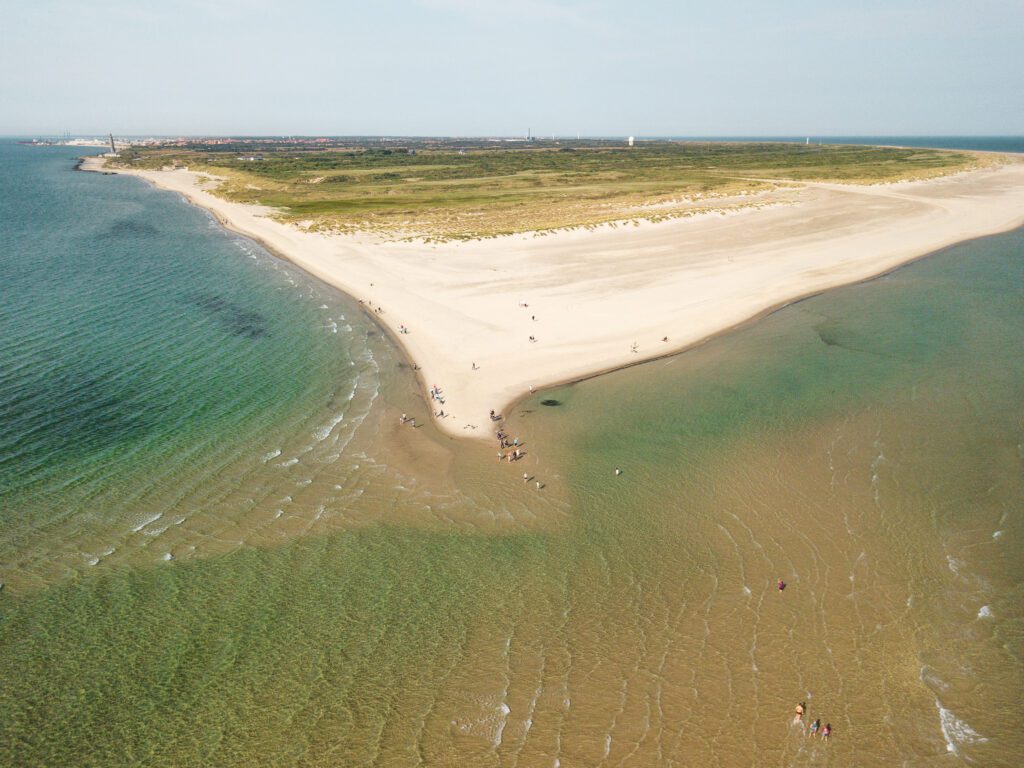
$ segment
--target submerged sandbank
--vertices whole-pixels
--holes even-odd
[[[350,235],[329,235],[274,221],[271,209],[226,201],[213,194],[210,177],[185,170],[155,171],[108,170],[137,176],[209,210],[230,229],[257,240],[310,273],[360,300],[420,368],[423,388],[439,387],[445,397],[439,427],[450,435],[489,437],[489,411],[499,412],[531,389],[589,376],[681,350],[782,304],[842,284],[863,280],[954,243],[1024,225],[1024,163],[1010,158],[1006,164],[929,180],[870,186],[817,183],[796,183],[735,212],[712,212],[662,223],[603,227],[598,230],[516,235],[494,240],[435,244],[417,242],[385,243]],[[83,170],[103,169],[103,158],[89,158]]]

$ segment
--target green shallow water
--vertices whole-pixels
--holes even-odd
[[[1022,538],[1024,358],[1024,232],[961,245],[878,280],[810,299],[688,353],[540,395],[517,408],[510,425],[528,446],[527,468],[548,483],[540,493],[516,480],[521,468],[494,467],[491,450],[403,441],[387,431],[393,411],[426,407],[389,351],[359,325],[348,336],[318,329],[323,296],[296,295],[287,354],[336,355],[341,367],[294,382],[291,356],[274,379],[274,354],[264,347],[253,359],[266,378],[235,383],[266,394],[251,432],[235,409],[167,439],[237,451],[223,472],[197,449],[149,496],[177,526],[156,520],[133,532],[138,506],[129,493],[154,454],[127,450],[121,475],[96,480],[92,492],[58,480],[46,455],[29,490],[19,489],[32,534],[5,519],[1,550],[9,589],[0,595],[0,762],[15,765],[818,765],[823,764],[1016,765],[1024,751],[1019,707],[1024,629]],[[798,700],[836,729],[828,745],[789,722]],[[201,376],[187,382],[194,402],[217,401],[225,381]],[[86,482],[102,443],[60,463]],[[257,280],[245,308],[269,317],[292,285],[259,304]],[[345,417],[326,431],[340,402],[362,403],[354,431]],[[109,537],[121,552],[90,566],[76,551],[102,551]],[[365,378],[368,397],[345,400]]]
[[[378,357],[387,363],[392,353],[374,344],[373,330],[351,302],[223,228],[175,195],[157,191],[137,180],[73,171],[75,154],[63,149],[42,150],[0,143],[5,177],[0,202],[4,280],[0,308],[0,480],[4,495],[0,552],[8,589],[30,589],[108,560],[153,560],[227,549],[240,543],[232,529],[241,514],[285,509],[300,483],[311,482],[326,456],[339,452],[365,417],[380,388]]]
[[[177,567],[113,572],[84,583],[50,589],[6,613],[2,635],[4,649],[20,659],[18,675],[6,675],[5,700],[17,710],[5,722],[5,758],[23,764],[117,765],[122,764],[227,765],[327,763],[352,764],[385,754],[414,759],[420,718],[429,719],[435,690],[442,688],[468,643],[466,620],[485,601],[501,602],[494,586],[515,580],[523,566],[543,564],[544,543],[525,538],[477,540],[380,528],[359,533],[336,534],[288,544],[272,552],[250,549]]]

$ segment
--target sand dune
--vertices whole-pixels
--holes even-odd
[[[1024,225],[1024,163],[1012,159],[1006,165],[925,181],[870,186],[806,183],[755,198],[761,206],[664,222],[446,244],[379,243],[355,236],[312,233],[271,220],[268,209],[224,201],[204,189],[208,180],[190,171],[125,171],[183,195],[212,212],[231,229],[258,240],[302,268],[373,307],[376,316],[420,367],[424,389],[436,385],[444,391],[444,416],[437,424],[450,435],[491,437],[489,410],[501,411],[529,390],[586,376],[677,351],[793,299],[875,275],[956,242]],[[101,158],[85,163],[87,171],[102,167]]]

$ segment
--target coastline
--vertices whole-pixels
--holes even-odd
[[[835,287],[871,279],[959,242],[1010,230],[1024,224],[1024,165],[1015,159],[1002,166],[927,180],[875,186],[803,183],[780,192],[771,206],[730,213],[718,212],[655,224],[516,236],[493,241],[442,244],[380,243],[354,236],[313,233],[271,219],[269,209],[221,200],[204,188],[208,178],[188,171],[137,171],[105,168],[102,156],[84,160],[82,170],[138,176],[209,211],[226,229],[255,240],[272,252],[357,299],[415,365],[423,393],[436,384],[445,394],[444,419],[431,414],[438,428],[450,436],[489,437],[487,411],[503,412],[534,390],[576,381],[679,353],[793,303]]]

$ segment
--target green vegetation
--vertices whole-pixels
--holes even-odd
[[[135,168],[187,167],[223,178],[216,193],[230,200],[262,204],[277,209],[280,217],[315,229],[380,232],[389,236],[440,239],[474,238],[615,222],[662,219],[691,214],[715,199],[746,192],[767,191],[787,183],[805,181],[872,183],[941,175],[979,163],[977,156],[964,152],[843,145],[809,146],[788,143],[642,142],[632,149],[612,142],[541,142],[514,144],[479,141],[412,140],[388,145],[367,141],[331,142],[264,141],[241,143],[204,143],[125,150],[118,163]],[[754,204],[750,199],[718,202],[732,206]]]

